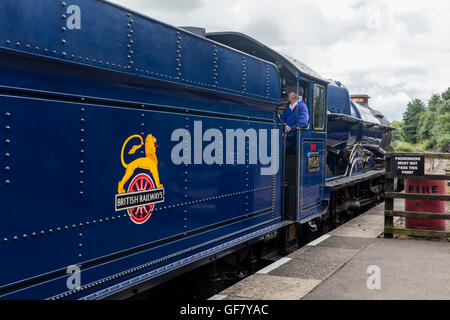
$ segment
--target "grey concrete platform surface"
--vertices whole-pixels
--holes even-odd
[[[210,299],[240,300],[242,299],[257,300],[344,299],[450,299],[450,243],[441,241],[387,239],[379,238],[383,231],[384,223],[384,204],[381,204],[302,248],[216,295]],[[380,289],[368,287],[368,279],[373,276],[373,265],[379,272],[379,282],[369,281],[369,287],[376,283],[380,284]],[[403,200],[396,200],[395,208],[401,210],[403,206]]]
[[[306,295],[304,299],[417,299],[450,299],[450,243],[444,242],[417,240],[383,239],[376,239],[343,267]],[[367,280],[371,274],[367,274],[367,268],[373,265],[378,266],[380,271],[380,289],[368,289]]]

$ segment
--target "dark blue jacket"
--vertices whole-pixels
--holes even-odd
[[[295,132],[297,128],[304,128],[308,126],[309,117],[309,113],[307,105],[305,104],[303,100],[299,100],[297,106],[291,111],[289,104],[283,113],[281,117],[281,121],[286,124],[290,126],[292,130],[286,134],[289,137],[295,136],[296,132]],[[298,114],[296,113],[298,108]]]

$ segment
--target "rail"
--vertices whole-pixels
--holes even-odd
[[[434,194],[426,194],[410,193],[394,192],[394,182],[395,178],[405,178],[417,180],[445,180],[450,181],[450,171],[446,171],[446,175],[424,174],[424,168],[425,158],[431,159],[450,160],[450,154],[446,153],[386,153],[386,170],[387,174],[385,182],[385,217],[384,238],[393,238],[394,234],[407,235],[421,237],[427,237],[450,238],[450,232],[430,230],[420,230],[394,227],[394,217],[450,220],[450,214],[427,212],[422,212],[402,211],[394,209],[394,199],[435,200],[446,201],[450,201],[450,195]]]

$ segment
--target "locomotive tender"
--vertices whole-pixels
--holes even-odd
[[[0,299],[96,299],[131,296],[136,288],[145,289],[180,273],[258,243],[281,242],[285,244],[298,241],[305,230],[313,231],[341,221],[350,212],[382,199],[384,171],[380,165],[392,129],[382,115],[366,106],[351,102],[348,92],[341,84],[325,79],[296,60],[279,53],[244,35],[236,33],[199,33],[170,26],[103,0],[6,0],[0,2],[0,102],[1,156]],[[268,163],[249,163],[249,139],[245,139],[245,162],[220,163],[186,162],[174,163],[172,153],[182,137],[172,134],[177,130],[194,134],[200,123],[206,138],[206,130],[280,130],[278,135],[269,137],[268,154],[273,154],[281,169],[268,176],[260,174]],[[280,117],[287,89],[294,90],[303,86],[311,120],[308,127],[297,131],[297,155],[285,155]]]

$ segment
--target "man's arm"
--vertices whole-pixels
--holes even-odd
[[[282,114],[280,119],[283,124],[287,123],[286,122],[286,110],[288,109],[285,109]]]
[[[307,105],[304,103],[302,103],[297,106],[299,107],[297,121],[297,128],[305,128],[308,126],[309,118],[309,113]]]
[[[282,123],[286,125],[285,126],[286,132],[290,132],[291,131],[291,127],[287,124],[287,119],[288,115],[287,111],[288,109],[286,108],[283,113],[280,119],[281,119]]]

